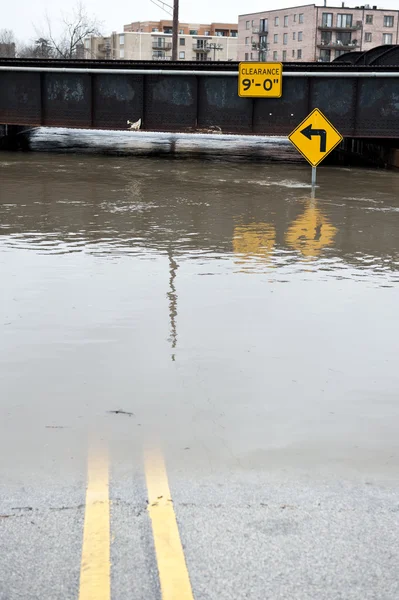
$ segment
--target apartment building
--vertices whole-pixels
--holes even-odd
[[[198,35],[205,36],[228,37],[238,37],[238,28],[237,23],[233,24],[220,23],[202,24],[197,24],[179,23],[179,34],[184,35]],[[169,20],[156,21],[134,22],[124,26],[124,32],[163,33],[172,34],[173,22]]]
[[[122,33],[113,33],[107,37],[91,37],[85,39],[85,57],[98,59],[155,60],[171,60],[172,50],[172,21],[161,21],[157,22],[148,21],[144,22],[135,22],[125,26]],[[179,23],[179,43],[178,58],[182,61],[236,61],[238,57],[238,24],[213,23],[209,24],[195,24]]]
[[[348,8],[343,1],[340,7],[319,6],[312,4],[239,16],[239,37],[238,52],[239,60],[266,60],[288,62],[293,61],[314,62],[328,62],[349,51],[369,50],[374,47],[386,44],[398,44],[399,11],[379,9],[375,6],[366,5]]]

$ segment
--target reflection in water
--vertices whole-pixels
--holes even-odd
[[[276,232],[274,226],[268,223],[253,223],[246,225],[236,226],[234,230],[233,245],[234,253],[240,257],[235,263],[242,265],[255,260],[266,264],[270,262],[272,253],[276,238]],[[247,269],[243,267],[243,272]]]
[[[171,251],[168,251],[169,265],[169,271],[170,275],[169,282],[169,291],[167,294],[169,301],[170,331],[170,336],[169,340],[171,344],[172,349],[175,350],[177,343],[177,328],[176,324],[177,312],[177,294],[175,284],[176,273],[178,268],[178,264],[174,258]],[[175,353],[173,352],[171,356],[173,362],[175,360]]]
[[[338,229],[332,225],[318,207],[315,200],[309,200],[306,204],[304,212],[290,225],[286,234],[286,241],[288,245],[302,253],[306,257],[318,257],[322,249],[333,244]]]

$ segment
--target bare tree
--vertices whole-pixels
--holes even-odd
[[[17,53],[18,57],[25,58],[43,58],[48,59],[54,57],[54,51],[50,42],[50,41],[44,38],[40,38],[34,42],[29,44],[25,44],[17,47]]]
[[[15,57],[16,49],[16,42],[14,34],[12,30],[4,29],[0,29],[0,57],[11,58]]]
[[[96,18],[89,15],[86,10],[81,0],[79,0],[75,7],[70,14],[63,16],[63,26],[61,34],[57,37],[53,32],[53,27],[50,18],[46,15],[46,32],[41,34],[41,40],[47,41],[55,57],[59,58],[68,59],[83,57],[84,41],[87,37],[100,34],[100,24]]]

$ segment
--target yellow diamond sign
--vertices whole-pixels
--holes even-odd
[[[343,140],[343,136],[339,133],[323,114],[320,110],[316,108],[303,120],[289,136],[291,142],[310,164],[314,167],[318,166],[327,155]]]

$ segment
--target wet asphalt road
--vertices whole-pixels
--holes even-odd
[[[219,156],[211,149],[200,159],[185,152],[176,160],[158,157],[37,153],[0,155],[0,270],[2,274],[0,368],[0,599],[168,599],[169,583],[187,574],[194,599],[391,600],[399,599],[398,369],[399,174],[357,169],[321,168],[316,199],[311,199],[307,166],[269,161],[263,148],[262,160],[248,159],[239,139],[234,152],[218,140]],[[169,526],[171,550],[175,515],[184,558],[162,572],[164,553],[155,515],[165,499],[169,503],[160,523]],[[157,456],[163,456],[172,502],[167,497]],[[152,503],[149,478],[160,490]],[[84,583],[87,573],[93,573],[98,585]],[[177,590],[173,597],[183,600],[190,597]],[[280,141],[279,152],[292,152]]]

